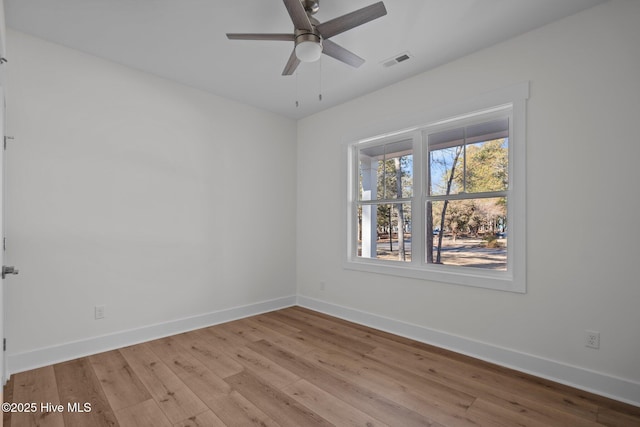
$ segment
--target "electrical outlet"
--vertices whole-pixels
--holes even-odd
[[[94,312],[95,318],[96,320],[101,319],[103,319],[105,316],[105,305],[99,305],[94,307]]]
[[[595,331],[584,331],[586,332],[585,337],[585,346],[590,348],[599,349],[600,347],[600,333]]]

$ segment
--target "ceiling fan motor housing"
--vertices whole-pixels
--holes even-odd
[[[321,35],[314,27],[312,30],[300,29],[296,29],[294,34],[295,36],[295,43],[298,44],[302,42],[308,42],[321,43],[322,39]]]

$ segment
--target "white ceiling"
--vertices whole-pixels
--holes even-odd
[[[406,78],[595,5],[606,0],[383,0],[388,12],[386,16],[336,36],[332,40],[367,60],[357,70],[324,55],[318,63],[302,63],[295,75],[280,76],[293,47],[293,42],[227,40],[225,32],[292,32],[293,27],[282,0],[4,0],[8,27],[141,70],[293,118],[301,118]],[[378,0],[320,0],[320,11],[314,16],[322,22],[374,3]],[[412,59],[390,67],[381,65],[387,60],[408,51]]]

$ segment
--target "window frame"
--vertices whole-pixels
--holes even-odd
[[[525,83],[489,93],[434,112],[422,112],[422,119],[415,117],[384,124],[381,129],[369,129],[369,136],[348,138],[345,142],[347,164],[346,207],[346,246],[343,267],[347,269],[490,289],[522,293],[526,293],[526,158],[526,101],[529,95],[529,83]],[[428,164],[428,135],[441,130],[482,122],[500,117],[509,117],[509,183],[506,191],[509,240],[507,247],[507,271],[486,270],[479,268],[426,263],[426,201],[434,196],[428,196],[427,180]],[[412,231],[411,260],[406,262],[358,257],[357,252],[357,207],[360,202],[358,183],[359,165],[358,152],[362,148],[391,143],[412,138],[413,144],[413,194],[411,198],[412,210]],[[399,129],[385,133],[385,129]],[[423,124],[413,126],[414,122]]]

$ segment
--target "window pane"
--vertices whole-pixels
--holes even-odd
[[[461,190],[462,177],[461,168],[463,153],[463,145],[451,147],[436,150],[429,151],[429,169],[430,173],[429,186],[429,194],[434,195],[443,195],[458,194]]]
[[[466,193],[501,191],[507,190],[508,186],[508,138],[502,138],[489,141],[470,144],[466,146],[465,161],[465,174],[464,187]]]
[[[377,200],[377,188],[376,181],[378,165],[378,159],[372,158],[366,156],[360,155],[359,164],[359,200]]]
[[[505,191],[508,187],[508,145],[509,124],[506,118],[433,133],[428,136],[429,157],[428,162],[428,189],[430,195],[451,195],[455,194],[500,191]]]
[[[426,258],[427,263],[441,264],[499,270],[507,270],[507,224],[506,197],[498,198],[482,198],[462,200],[449,200],[428,202],[426,212],[427,243]]]
[[[411,139],[362,149],[359,153],[359,200],[385,200],[401,198],[410,198],[413,194],[413,166],[412,143]]]
[[[358,205],[358,257],[391,260],[405,262],[411,261],[411,203],[406,203]]]

